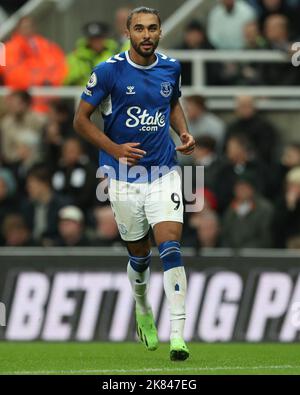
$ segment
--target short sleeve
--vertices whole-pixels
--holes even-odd
[[[110,65],[106,63],[102,63],[95,67],[87,83],[86,87],[81,96],[81,99],[93,105],[93,106],[97,106],[110,94],[112,85],[112,78],[111,74]]]
[[[181,66],[179,62],[176,62],[176,66],[177,66],[176,70],[175,81],[175,87],[172,99],[174,100],[178,100],[181,96],[182,95],[181,90]]]

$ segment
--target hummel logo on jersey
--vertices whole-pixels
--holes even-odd
[[[127,90],[126,94],[129,95],[133,95],[137,93],[135,91],[134,93],[135,86],[127,86]]]

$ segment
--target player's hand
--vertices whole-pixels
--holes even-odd
[[[139,161],[146,153],[146,152],[142,150],[137,148],[140,144],[141,143],[128,143],[124,144],[118,145],[117,151],[114,157],[122,163],[130,165],[134,165],[138,163],[138,159]]]
[[[182,144],[181,146],[176,147],[176,151],[178,151],[185,155],[191,155],[194,150],[195,146],[195,142],[194,138],[191,134],[187,133],[184,133],[180,135],[180,137]]]

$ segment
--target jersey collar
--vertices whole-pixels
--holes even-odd
[[[135,63],[131,60],[129,55],[128,51],[129,50],[125,51],[125,55],[127,60],[129,64],[136,68],[141,69],[150,69],[156,66],[158,62],[158,57],[156,53],[156,58],[155,63],[154,61],[151,65],[145,66],[139,65]]]

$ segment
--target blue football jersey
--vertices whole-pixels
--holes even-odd
[[[180,78],[181,68],[179,62],[160,53],[156,52],[156,59],[154,63],[148,66],[141,66],[131,61],[128,50],[111,58],[95,67],[81,97],[85,101],[100,108],[104,121],[104,131],[111,140],[118,144],[134,142],[140,142],[138,148],[146,151],[146,155],[138,161],[138,166],[144,166],[144,175],[137,176],[127,175],[131,168],[124,165],[120,167],[119,161],[104,151],[100,151],[99,160],[101,169],[113,169],[113,172],[105,171],[108,176],[121,179],[125,176],[129,182],[135,181],[139,178],[141,182],[150,181],[151,166],[158,167],[166,166],[170,168],[177,165],[177,156],[174,143],[170,135],[170,104],[172,100],[176,100],[181,96],[180,85]]]

